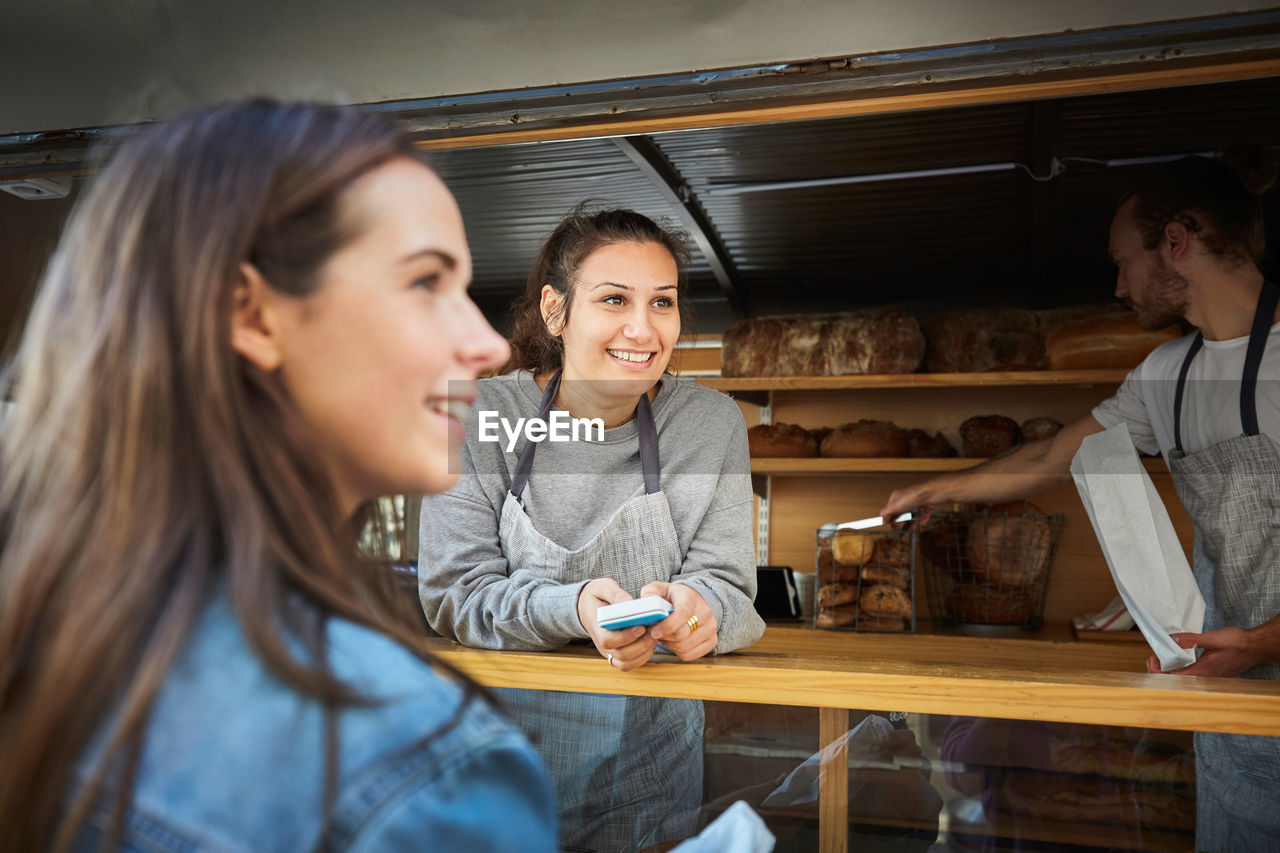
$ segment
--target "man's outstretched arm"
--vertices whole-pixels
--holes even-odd
[[[980,503],[999,503],[1028,497],[1059,483],[1069,476],[1069,465],[1086,436],[1102,431],[1103,426],[1090,414],[1068,425],[1051,438],[1020,445],[1007,453],[966,471],[941,476],[892,492],[880,514],[888,520],[904,512],[951,502]]]

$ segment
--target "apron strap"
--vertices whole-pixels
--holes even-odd
[[[1246,437],[1259,434],[1256,406],[1256,387],[1260,367],[1276,308],[1280,301],[1280,288],[1265,279],[1254,316],[1242,379],[1240,405],[1242,423]]]
[[[646,494],[653,494],[660,491],[660,461],[656,427],[647,393],[640,396],[636,409],[638,440]],[[529,479],[537,442],[527,441],[520,454],[510,488],[510,493],[519,499]],[[550,411],[561,382],[562,370],[557,370],[549,380],[540,403],[538,418],[545,420]]]
[[[1203,334],[1198,331],[1192,342],[1181,366],[1176,386],[1174,406],[1174,427],[1175,447],[1178,452],[1183,453],[1181,437],[1181,415],[1186,378],[1192,361],[1203,345]]]
[[[1259,434],[1256,406],[1256,388],[1261,362],[1269,336],[1273,318],[1280,299],[1280,288],[1271,282],[1264,280],[1253,319],[1242,375],[1240,397],[1240,412],[1244,436],[1253,436]],[[1179,453],[1183,451],[1181,439],[1181,413],[1186,379],[1191,363],[1203,344],[1203,336],[1198,331],[1181,366],[1175,393],[1174,410],[1174,426],[1175,446]]]
[[[516,468],[510,487],[510,493],[519,499],[527,483],[533,462],[534,454],[537,442],[527,441],[518,459]],[[559,388],[562,374],[562,370],[557,370],[552,376],[548,382],[539,405],[538,418],[545,420],[549,412]]]
[[[660,462],[656,426],[647,392],[639,398],[636,412],[637,416],[637,428],[640,454],[646,494],[653,494],[660,491]]]

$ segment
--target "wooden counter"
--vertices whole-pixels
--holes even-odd
[[[1145,644],[1129,642],[1076,642],[1064,626],[1048,626],[1032,637],[984,638],[925,630],[913,635],[838,632],[772,625],[759,643],[742,652],[688,663],[663,656],[628,674],[614,669],[590,647],[577,645],[550,652],[496,652],[465,648],[441,638],[427,641],[427,649],[489,686],[719,700],[820,708],[819,741],[822,746],[841,741],[853,710],[895,711],[1280,736],[1280,683],[1146,674],[1144,664],[1149,652]],[[819,801],[819,842],[823,853],[843,853],[848,843],[847,754],[838,749],[824,762]]]
[[[1280,683],[1146,674],[1143,664],[1150,651],[1139,643],[1075,642],[1061,626],[1031,638],[986,638],[941,634],[860,634],[771,625],[761,642],[742,652],[690,663],[662,657],[628,674],[613,669],[590,647],[574,646],[551,652],[494,652],[464,648],[443,639],[429,640],[428,649],[489,686],[705,699],[826,708],[910,712],[1280,736]]]

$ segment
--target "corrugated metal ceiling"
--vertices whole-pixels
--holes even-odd
[[[1210,150],[1244,141],[1280,147],[1280,78],[1255,81],[1022,103],[670,133],[653,137],[705,211],[731,257],[753,314],[842,309],[895,302],[913,302],[921,312],[984,305],[1035,307],[1107,300],[1114,276],[1106,255],[1107,229],[1116,199],[1141,169],[1066,160],[1066,170],[1051,181],[1037,182],[1019,168],[973,174],[753,191],[753,185],[1010,162],[1048,172],[1049,157],[1107,160]],[[496,320],[517,292],[542,240],[566,211],[586,197],[633,207],[648,214],[677,218],[647,178],[607,139],[436,152],[432,159],[460,200],[476,260],[476,296]],[[691,276],[701,313],[718,327],[729,315],[705,259],[699,256]],[[1280,193],[1266,199],[1273,245],[1280,237]]]
[[[563,216],[584,199],[603,206],[627,206],[655,218],[675,219],[674,213],[656,189],[613,143],[605,139],[531,145],[434,152],[429,159],[458,198],[474,257],[473,296],[496,322],[519,293],[541,245]],[[688,274],[696,295],[717,300],[719,292],[704,258],[697,254]]]

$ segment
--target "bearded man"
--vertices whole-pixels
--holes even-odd
[[[1139,451],[1164,454],[1176,489],[1195,526],[1194,573],[1207,605],[1203,633],[1174,635],[1182,647],[1202,649],[1197,661],[1177,674],[1280,680],[1280,290],[1259,270],[1265,242],[1261,196],[1276,178],[1276,162],[1268,152],[1239,153],[1234,162],[1193,156],[1160,166],[1120,202],[1111,227],[1109,253],[1118,268],[1115,294],[1135,311],[1142,328],[1153,330],[1181,320],[1196,331],[1160,347],[1128,375],[1115,395],[1050,439],[1029,443],[964,473],[940,477],[893,493],[881,513],[887,521],[902,512],[952,502],[994,503],[1023,498],[1064,480],[1084,437],[1123,422]],[[1272,850],[1280,837],[1280,739],[1197,732],[1197,850]],[[1161,671],[1153,657],[1147,670]]]

